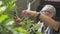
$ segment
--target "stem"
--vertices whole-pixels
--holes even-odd
[[[15,16],[19,16],[17,14],[17,6],[15,9],[15,14],[16,12]]]

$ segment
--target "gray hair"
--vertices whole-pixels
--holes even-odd
[[[54,6],[50,5],[45,5],[42,9],[41,11],[43,11],[47,10],[55,14],[56,14],[56,10]]]

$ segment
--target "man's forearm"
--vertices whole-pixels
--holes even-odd
[[[39,13],[35,11],[31,11],[28,13],[32,16],[36,17],[38,14]]]
[[[40,18],[40,20],[44,22],[44,23],[53,27],[53,30],[54,28],[57,32],[58,28],[58,25],[56,21],[49,17],[45,15],[41,14],[39,18]],[[38,16],[39,13],[35,11],[32,11],[30,12],[31,16],[35,16],[34,17]]]
[[[56,21],[49,17],[45,15],[40,15],[40,17],[39,17],[42,22],[43,20],[43,22],[48,24],[49,25],[53,27],[53,30],[54,28],[57,32],[58,28],[58,25]]]

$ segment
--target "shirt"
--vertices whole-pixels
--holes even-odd
[[[60,22],[58,22],[59,26],[59,27],[58,31],[56,31],[51,27],[53,26],[47,26],[47,27],[43,25],[43,21],[42,23],[40,22],[37,23],[42,24],[40,28],[39,27],[38,32],[42,32],[44,30],[46,31],[42,33],[45,34],[60,34]]]

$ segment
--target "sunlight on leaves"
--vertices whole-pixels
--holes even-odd
[[[14,20],[12,20],[10,21],[5,25],[12,25],[14,22]]]
[[[0,7],[0,14],[1,14],[6,10],[7,6],[4,6]]]
[[[2,1],[0,1],[0,7],[2,5]]]
[[[7,6],[4,6],[0,8],[2,9],[0,10],[5,11],[7,7]]]

